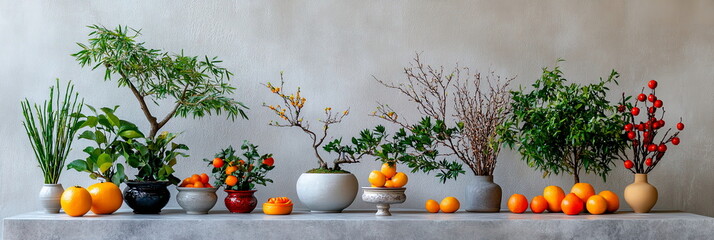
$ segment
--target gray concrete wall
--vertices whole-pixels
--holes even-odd
[[[660,80],[659,95],[665,102],[669,116],[682,116],[687,124],[680,147],[671,148],[666,160],[651,174],[650,180],[661,191],[657,209],[676,209],[714,216],[714,209],[709,206],[714,194],[712,152],[713,86],[714,64],[714,3],[707,1],[204,1],[185,2],[164,1],[2,1],[0,6],[0,136],[0,218],[37,209],[36,195],[43,182],[21,124],[20,100],[25,97],[35,101],[45,98],[54,79],[74,80],[80,93],[93,106],[122,105],[119,115],[148,128],[135,100],[127,89],[117,89],[115,82],[102,82],[102,72],[80,68],[69,54],[78,50],[75,42],[86,41],[89,23],[110,26],[121,24],[143,29],[148,46],[176,52],[183,48],[187,54],[218,55],[235,75],[236,97],[250,106],[250,121],[227,122],[224,117],[173,120],[164,130],[184,132],[179,141],[190,145],[192,157],[180,162],[177,167],[179,176],[209,171],[201,161],[228,144],[238,145],[246,138],[261,146],[261,150],[275,153],[278,168],[270,174],[276,182],[268,187],[258,187],[258,197],[287,196],[296,199],[294,184],[301,172],[316,166],[305,136],[300,130],[268,127],[267,122],[276,118],[260,104],[277,100],[258,83],[279,81],[279,71],[285,71],[289,88],[301,85],[308,99],[307,114],[317,119],[325,105],[338,109],[350,107],[352,114],[332,130],[333,136],[353,136],[359,129],[385,123],[366,115],[376,107],[375,99],[390,104],[414,115],[415,107],[393,91],[380,87],[370,75],[393,81],[405,80],[401,70],[418,50],[427,63],[450,66],[455,63],[484,70],[492,69],[503,75],[517,75],[516,84],[529,84],[539,76],[541,67],[552,65],[557,58],[568,59],[562,65],[567,77],[574,82],[591,82],[615,69],[622,74],[621,85],[613,87],[613,97],[623,91],[635,93],[650,79]],[[494,179],[504,188],[504,196],[521,193],[531,197],[542,192],[543,187],[553,184],[569,189],[572,183],[570,176],[556,176],[546,179],[525,165],[514,152],[505,151],[500,156]],[[421,208],[427,198],[462,197],[468,176],[441,185],[433,176],[410,174],[409,200],[400,207]],[[633,177],[618,164],[606,183],[595,176],[585,176],[584,181],[590,182],[599,190],[610,189],[620,194]],[[362,185],[367,185],[367,172],[380,166],[376,161],[366,160],[360,164],[345,167],[357,175]],[[66,170],[60,181],[66,186],[94,183],[84,174]],[[80,151],[87,142],[76,141],[70,160],[84,156]],[[357,200],[352,208],[371,207]],[[169,207],[178,207],[172,200]]]

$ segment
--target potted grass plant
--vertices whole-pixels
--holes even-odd
[[[322,157],[320,149],[325,144],[329,129],[335,124],[340,123],[344,117],[349,114],[349,110],[339,112],[333,111],[331,107],[324,108],[324,117],[320,122],[319,128],[311,128],[310,124],[303,117],[303,109],[307,100],[301,94],[300,87],[293,93],[287,93],[284,89],[284,80],[283,75],[281,71],[281,84],[277,87],[270,83],[264,84],[269,90],[280,98],[282,103],[274,105],[262,104],[278,116],[281,120],[269,122],[269,126],[297,128],[309,136],[310,142],[318,167],[301,174],[296,184],[296,188],[299,199],[304,204],[313,212],[340,212],[352,204],[358,192],[358,182],[355,176],[351,173],[342,169],[342,164],[358,163],[358,159],[336,158],[331,165]]]
[[[22,123],[32,147],[37,162],[43,173],[44,184],[39,194],[40,203],[47,213],[58,213],[60,209],[60,197],[64,190],[59,181],[60,176],[65,165],[65,161],[69,152],[76,133],[80,125],[79,118],[83,105],[83,100],[79,100],[78,94],[74,92],[74,85],[69,81],[63,92],[58,79],[56,85],[50,88],[49,99],[40,104],[33,104],[27,99],[21,102],[24,119]]]

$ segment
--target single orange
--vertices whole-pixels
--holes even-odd
[[[549,205],[546,199],[542,196],[536,196],[531,200],[530,207],[532,212],[535,213],[541,213],[545,211],[548,207]]]
[[[197,182],[193,184],[193,187],[196,188],[203,188],[206,186],[202,183],[204,182]]]
[[[523,195],[519,194],[513,194],[509,199],[507,203],[507,205],[510,211],[514,213],[522,213],[526,211],[528,207],[528,202],[527,198]]]
[[[392,177],[391,181],[392,181],[395,188],[400,188],[404,186],[408,183],[408,179],[407,175],[402,172],[398,172]]]
[[[214,158],[213,162],[212,163],[215,169],[216,168],[221,168],[224,164],[224,160],[220,158]]]
[[[87,189],[92,198],[92,205],[90,210],[96,214],[110,214],[118,210],[122,205],[123,199],[122,192],[118,186],[111,182],[104,182],[102,183],[97,183],[90,186]]]
[[[227,175],[229,175],[238,170],[238,167],[234,166],[231,166],[227,167],[225,171]]]
[[[394,177],[397,172],[396,171],[396,163],[391,163],[391,166],[390,163],[383,163],[381,167],[381,172],[384,174],[386,178],[390,178]]]
[[[189,176],[188,178],[186,178],[182,181],[186,183],[191,183],[192,185],[193,182]]]
[[[543,195],[546,200],[548,203],[548,211],[551,212],[561,212],[561,202],[564,198],[565,196],[564,192],[560,187],[556,186],[549,186],[544,189]]]
[[[92,205],[92,197],[90,193],[85,189],[80,186],[74,186],[67,188],[63,193],[60,198],[60,203],[62,208],[67,215],[74,217],[83,216],[91,209]]]
[[[389,188],[395,188],[395,184],[394,183],[392,180],[386,180],[384,186],[384,187]]]
[[[598,195],[603,197],[607,202],[607,208],[606,212],[608,213],[612,213],[616,212],[619,208],[619,199],[617,195],[613,192],[609,191],[606,190],[599,193]]]
[[[426,201],[425,206],[426,211],[431,213],[435,213],[439,212],[440,208],[440,207],[439,203],[432,199],[430,199]]]
[[[384,187],[386,182],[386,178],[382,172],[374,170],[376,171],[372,171],[369,176],[369,181],[373,186],[380,187]]]
[[[591,184],[585,183],[577,183],[572,187],[570,192],[575,194],[576,195],[584,202],[586,202],[589,197],[595,195],[596,193],[594,189]]]
[[[586,206],[587,211],[591,214],[598,215],[603,213],[606,212],[607,208],[607,202],[602,196],[596,195],[594,195],[587,199]]]
[[[225,180],[226,185],[229,186],[235,186],[237,184],[238,180],[238,178],[232,175],[228,176]]]
[[[191,182],[195,183],[197,182],[201,182],[201,177],[199,175],[195,174],[194,174],[190,177],[191,181]]]
[[[201,180],[202,183],[207,184],[209,181],[209,177],[206,173],[202,173],[200,176]]]
[[[561,203],[561,208],[564,213],[568,215],[577,215],[582,211],[584,206],[584,203],[576,194],[572,193],[567,194]]]
[[[454,197],[446,197],[441,201],[440,206],[441,211],[445,213],[452,213],[457,211],[460,207],[460,202]]]

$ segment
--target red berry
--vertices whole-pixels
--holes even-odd
[[[660,144],[657,150],[659,152],[666,152],[667,150],[667,146],[665,144],[661,144],[661,146]]]
[[[671,141],[673,145],[679,145],[680,141],[680,138],[676,137],[674,137]]]
[[[650,144],[649,146],[648,144],[647,150],[650,152],[654,152],[658,150],[658,146],[655,144]]]
[[[661,126],[659,122],[654,122],[652,125],[654,129],[659,129]]]
[[[663,120],[659,120],[658,123],[659,121],[660,127],[664,127],[665,125],[665,121]]]
[[[652,158],[648,158],[645,160],[645,164],[648,166],[651,166],[652,164]]]
[[[643,133],[643,138],[648,139],[650,136],[650,132],[646,131]]]
[[[633,167],[634,165],[634,163],[630,160],[626,160],[624,163],[624,167],[627,169],[629,169]]]
[[[649,107],[648,110],[649,113],[655,113],[656,112],[656,108],[654,107]]]
[[[637,107],[633,107],[631,110],[631,114],[635,116],[636,116],[640,113],[640,109]]]
[[[654,94],[649,94],[648,99],[647,97],[648,101],[653,102],[654,102],[658,99],[657,98]]]
[[[661,108],[663,106],[663,102],[660,100],[656,100],[654,103],[654,107]]]
[[[634,132],[628,132],[627,135],[627,137],[631,140],[635,139],[636,137],[636,133]]]
[[[644,131],[645,129],[645,128],[644,124],[639,124],[636,126],[639,131]]]
[[[629,132],[632,131],[634,126],[631,124],[627,124],[624,126],[624,130]]]
[[[624,112],[626,109],[627,108],[623,105],[619,105],[617,109],[618,112]]]
[[[642,101],[640,102],[644,102],[647,98],[648,97],[644,94],[642,93],[638,95],[637,100]]]
[[[676,125],[677,129],[681,131],[682,130],[683,130],[685,126],[684,124],[680,122],[681,123],[679,123]]]
[[[658,84],[657,81],[653,80],[651,80],[648,82],[648,86],[650,89],[654,89],[656,88]]]

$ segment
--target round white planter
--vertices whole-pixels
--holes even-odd
[[[207,214],[215,205],[217,201],[217,197],[216,190],[219,188],[197,188],[177,187],[178,193],[176,199],[179,205],[185,210],[187,214]]]
[[[327,213],[334,212],[340,212],[352,204],[358,192],[358,182],[356,177],[350,173],[303,173],[299,178],[296,184],[296,189],[298,197],[302,203],[306,205],[312,212],[323,212]]]
[[[61,209],[60,198],[64,190],[62,184],[44,184],[39,193],[39,198],[40,204],[47,213],[59,213],[60,209]]]

